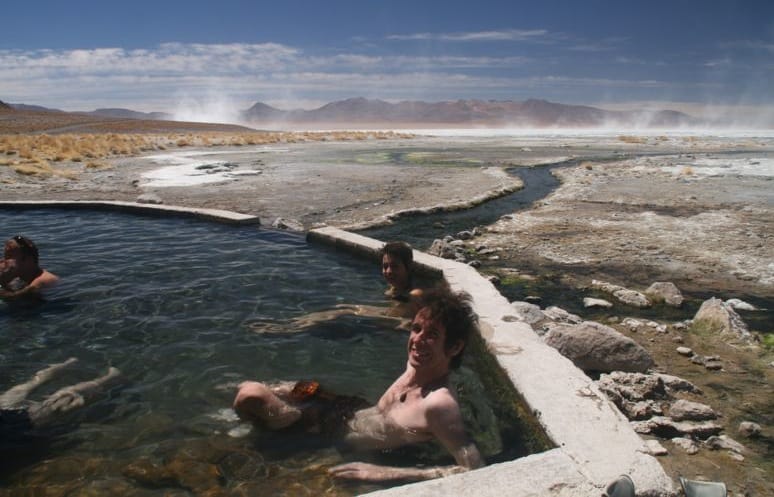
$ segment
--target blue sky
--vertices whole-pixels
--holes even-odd
[[[334,100],[357,96],[395,101],[473,99],[518,100],[541,98],[564,103],[613,107],[654,106],[694,110],[706,105],[767,109],[774,104],[774,0],[699,1],[689,0],[613,1],[603,0],[533,1],[386,1],[369,0],[291,1],[118,1],[78,1],[6,2],[3,7],[0,34],[0,100],[75,110],[90,110],[100,107],[126,107],[143,111],[191,109],[228,112],[260,101],[282,108],[312,108]]]

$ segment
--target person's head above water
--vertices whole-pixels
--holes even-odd
[[[411,278],[413,259],[413,250],[409,244],[401,241],[393,241],[385,244],[380,251],[382,267],[382,273],[387,283],[399,293],[407,293],[411,288]]]
[[[454,293],[446,287],[440,287],[423,291],[417,303],[419,309],[412,324],[412,333],[418,322],[423,321],[428,321],[433,323],[437,331],[443,332],[443,349],[452,355],[449,366],[452,370],[460,366],[466,345],[478,328],[478,317],[472,308],[470,295],[464,292]]]
[[[60,279],[55,275],[39,266],[39,252],[35,243],[28,238],[21,235],[17,235],[5,241],[3,258],[0,262],[0,298],[5,299],[14,298],[29,295],[39,295],[41,290],[57,283]]]
[[[4,249],[4,259],[24,260],[28,257],[30,257],[32,262],[36,265],[39,263],[39,255],[38,248],[32,240],[21,235],[16,235],[5,242]]]

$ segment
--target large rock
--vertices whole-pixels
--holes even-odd
[[[555,348],[563,355],[571,360],[581,369],[585,371],[608,372],[615,371],[638,372],[646,372],[655,362],[645,349],[629,338],[609,327],[598,323],[587,321],[576,325],[556,324],[544,337],[545,342]]]
[[[654,282],[644,293],[654,302],[663,302],[674,307],[679,307],[683,304],[684,299],[679,289],[672,282]]]
[[[757,341],[757,337],[749,331],[747,326],[742,319],[730,305],[717,298],[711,298],[703,303],[693,319],[692,325],[692,329],[697,330],[703,330],[721,334],[739,339],[747,343],[752,343]]]

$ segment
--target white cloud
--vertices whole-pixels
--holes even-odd
[[[512,29],[510,30],[499,30],[472,32],[442,33],[419,33],[400,35],[390,35],[386,39],[399,41],[428,40],[455,42],[480,42],[503,41],[527,41],[545,39],[549,31],[542,29],[522,30]]]
[[[551,66],[554,74],[533,75],[535,67],[546,62],[545,58],[510,55],[499,57],[451,53],[414,55],[337,52],[312,53],[278,43],[248,44],[198,44],[166,43],[155,47],[135,50],[112,47],[70,50],[0,50],[0,99],[7,102],[43,105],[68,110],[89,110],[100,107],[125,107],[147,111],[174,111],[182,101],[187,108],[211,112],[213,108],[226,114],[248,107],[257,101],[284,103],[281,108],[313,107],[318,103],[355,96],[392,100],[477,98],[516,99],[527,97],[549,98],[566,102],[579,102],[599,94],[600,89],[611,94],[651,90],[660,97],[669,92],[699,89],[711,92],[721,87],[702,83],[625,79],[564,76],[560,65]],[[468,33],[429,35],[438,39],[475,41],[504,38],[546,42],[560,38],[543,30],[509,30]],[[645,65],[649,63],[621,56],[617,62]]]

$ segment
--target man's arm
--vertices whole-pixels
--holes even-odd
[[[455,458],[456,465],[423,468],[383,466],[358,462],[344,464],[330,468],[329,472],[333,477],[368,481],[387,481],[392,480],[415,481],[433,479],[453,474],[460,473],[483,466],[484,462],[475,444],[470,439],[465,431],[462,416],[457,401],[448,393],[430,400],[426,414],[429,429],[435,437]]]
[[[17,290],[0,289],[0,298],[7,299],[12,299],[29,295],[39,296],[43,289],[53,286],[60,281],[58,277],[52,273],[45,271],[43,273],[27,285]]]

